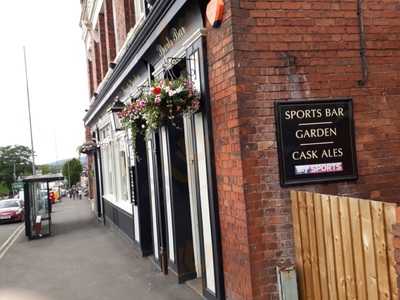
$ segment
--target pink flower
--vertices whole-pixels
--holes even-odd
[[[200,105],[200,101],[198,100],[193,100],[192,103],[192,109],[197,110],[199,109]]]
[[[157,95],[155,98],[155,103],[158,104],[161,102],[161,98],[160,95]]]
[[[139,100],[137,100],[137,105],[139,109],[140,109],[144,108],[146,104],[145,100],[141,99]]]

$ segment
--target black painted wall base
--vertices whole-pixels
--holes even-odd
[[[128,213],[120,208],[114,205],[110,202],[106,200],[104,202],[105,214],[107,222],[105,223],[112,222],[129,240],[134,241],[134,237],[133,216]]]

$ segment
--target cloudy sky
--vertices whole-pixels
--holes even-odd
[[[30,146],[29,126],[23,55],[23,45],[26,46],[28,65],[28,71],[33,129],[34,147],[37,154],[36,163],[41,164],[67,158],[78,157],[77,148],[84,140],[83,116],[88,104],[88,88],[85,53],[79,21],[80,15],[80,0],[13,0],[11,1],[0,1],[0,56],[3,60],[0,72],[0,146],[19,144]]]

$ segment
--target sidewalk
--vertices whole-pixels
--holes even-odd
[[[194,300],[202,298],[185,285],[178,285],[175,277],[162,275],[149,260],[141,257],[127,241],[119,237],[116,233],[96,222],[89,209],[89,204],[87,200],[72,200],[64,198],[63,202],[55,205],[52,216],[53,220],[53,236],[38,240],[28,241],[23,232],[9,251],[0,261],[0,300],[90,300],[122,300],[126,299],[139,300],[145,299],[154,300],[162,299],[181,300]]]

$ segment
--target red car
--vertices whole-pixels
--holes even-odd
[[[24,210],[20,200],[16,199],[9,199],[5,200],[0,200],[0,222],[19,221],[21,221],[20,222],[24,220]]]

